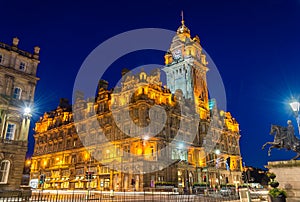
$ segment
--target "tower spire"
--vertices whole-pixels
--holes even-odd
[[[184,34],[182,33],[188,34],[186,35],[190,37],[190,30],[185,26],[184,22],[184,18],[183,9],[181,12],[181,25],[177,30],[177,34]]]

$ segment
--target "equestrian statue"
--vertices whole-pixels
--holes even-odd
[[[271,129],[270,134],[273,135],[274,135],[274,141],[272,142],[267,142],[263,145],[262,149],[264,149],[268,144],[272,146],[269,147],[268,154],[269,157],[271,154],[271,150],[274,148],[282,149],[284,148],[287,150],[291,150],[297,153],[297,155],[293,158],[291,159],[295,160],[299,158],[300,156],[300,139],[298,139],[295,135],[294,127],[293,126],[291,120],[288,120],[288,126],[286,127],[281,126],[277,125],[271,125]]]

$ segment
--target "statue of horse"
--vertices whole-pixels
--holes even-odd
[[[292,159],[294,160],[300,157],[300,140],[295,136],[294,131],[291,125],[288,126],[290,127],[284,127],[277,125],[271,125],[271,129],[270,134],[273,135],[274,135],[274,141],[272,142],[266,142],[262,147],[263,150],[268,144],[272,146],[269,147],[268,154],[269,157],[271,154],[271,150],[274,148],[282,149],[284,148],[288,150],[291,150],[297,153],[297,155],[293,158]]]
[[[278,125],[271,125],[271,129],[270,134],[273,135],[274,135],[274,141],[272,142],[266,142],[262,147],[263,150],[268,144],[272,145],[270,146],[268,152],[268,156],[272,155],[271,154],[271,150],[274,148],[284,148],[285,141],[286,135],[286,128],[283,127]]]

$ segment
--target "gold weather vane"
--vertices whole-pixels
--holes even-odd
[[[181,14],[182,21],[181,19],[181,22],[183,26],[184,24],[184,14],[182,9]]]

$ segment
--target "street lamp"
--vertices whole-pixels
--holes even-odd
[[[31,164],[31,160],[29,159],[27,159],[26,162],[25,162],[27,167],[29,167]]]
[[[299,112],[300,108],[300,104],[299,102],[294,100],[294,101],[290,103],[290,107],[291,107],[294,113],[297,123],[298,128],[298,132],[300,135],[300,117]]]
[[[219,154],[220,156],[221,152],[218,148],[217,150],[216,148],[215,153],[217,155],[216,164],[217,165],[215,165],[218,172],[218,178],[216,180],[218,184],[218,188],[220,188],[221,184],[220,179],[220,174],[219,165],[218,165],[220,160],[219,157],[220,159]]]
[[[28,107],[27,106],[24,110],[25,115],[26,114],[29,114],[31,111],[32,110]]]
[[[24,117],[29,119],[30,117],[31,119],[32,114],[31,113],[32,111],[30,107],[24,107],[23,109],[23,113]]]

